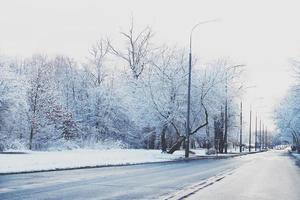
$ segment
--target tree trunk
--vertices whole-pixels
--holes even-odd
[[[167,153],[172,154],[177,150],[179,150],[182,144],[185,140],[185,136],[180,136],[177,140],[176,142]]]
[[[166,136],[167,125],[164,125],[163,130],[162,128],[161,139],[161,148],[162,152],[167,152]]]
[[[32,150],[32,146],[33,134],[33,126],[32,124],[30,132],[29,145],[29,150]]]

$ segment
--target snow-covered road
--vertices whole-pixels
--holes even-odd
[[[272,200],[276,199],[281,200],[300,200],[300,173],[299,162],[287,154],[287,152],[279,151],[272,151],[266,153],[256,154],[256,157],[246,164],[230,173],[230,175],[225,175],[221,181],[216,181],[211,185],[200,190],[194,194],[184,199],[195,200],[203,199],[216,200],[268,200]]]
[[[219,160],[197,160],[186,162],[145,164],[132,166],[100,168],[50,172],[9,175],[4,175],[0,176],[0,199],[23,199],[90,199],[158,199],[163,197],[167,197],[179,191],[183,191],[190,186],[195,185],[190,190],[198,190],[195,194],[187,197],[193,199],[228,199],[232,200],[236,199],[240,200],[247,199],[278,199],[299,200],[300,192],[298,189],[300,182],[300,169],[295,164],[295,160],[283,152],[267,152],[239,157]],[[209,183],[209,186],[199,190],[199,184],[204,182]],[[218,181],[219,177],[223,178]]]

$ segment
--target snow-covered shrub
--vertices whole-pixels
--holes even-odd
[[[212,148],[211,148],[207,150],[206,153],[208,155],[212,155],[217,153],[216,149]]]

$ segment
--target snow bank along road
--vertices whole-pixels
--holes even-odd
[[[300,172],[293,158],[282,152],[268,152],[227,159],[215,160],[197,160],[185,162],[167,163],[158,163],[142,165],[102,168],[47,172],[25,174],[7,175],[0,176],[0,199],[35,199],[101,199],[158,199],[171,196],[179,191],[198,191],[193,195],[188,195],[187,198],[192,198],[199,199],[196,195],[204,195],[201,199],[210,199],[209,193],[213,193],[216,200],[222,196],[222,199],[235,199],[230,197],[240,194],[246,194],[248,190],[250,195],[259,195],[249,199],[267,199],[272,196],[277,195],[275,199],[283,195],[289,195],[288,198],[278,198],[280,199],[299,200],[300,192],[297,188],[300,183]],[[207,179],[211,181],[211,185],[199,190],[199,184],[202,184]],[[213,181],[215,176],[220,177],[215,183]],[[197,186],[191,189],[190,185]],[[251,179],[249,184],[246,179]],[[228,192],[233,194],[226,196]],[[240,200],[244,198],[235,198]]]
[[[177,159],[184,155],[184,151],[179,151],[174,154],[162,154],[160,150],[129,149],[104,149],[100,150],[78,149],[79,150],[60,151],[38,152],[34,151],[24,152],[25,153],[10,152],[0,153],[0,175],[7,173],[27,172],[64,169],[101,166],[114,165],[123,165],[130,164],[154,162],[169,161]],[[204,155],[206,150],[203,149],[197,150],[197,154]]]

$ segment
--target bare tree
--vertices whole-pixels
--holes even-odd
[[[33,57],[32,62],[29,64],[33,67],[33,72],[30,81],[30,89],[28,93],[28,100],[30,108],[30,115],[29,113],[30,119],[30,132],[29,143],[29,147],[30,151],[32,149],[33,137],[37,130],[39,121],[40,120],[38,114],[39,111],[43,106],[41,102],[43,97],[41,96],[45,93],[46,89],[44,86],[46,81],[47,69],[48,71],[49,66],[47,62],[45,57],[43,56],[38,55],[38,56]]]
[[[110,52],[122,59],[126,62],[130,69],[135,79],[138,79],[143,72],[146,66],[149,62],[148,55],[149,57],[150,49],[150,42],[153,35],[153,33],[150,27],[147,27],[140,32],[136,34],[134,29],[133,20],[132,22],[128,32],[121,32],[121,35],[125,38],[126,44],[126,46],[124,51],[116,49],[109,41]]]
[[[161,145],[162,151],[167,151],[167,141],[172,138],[166,138],[166,133],[172,130],[175,134],[177,138],[176,144],[171,144],[170,149],[167,153],[172,153],[179,149],[185,138],[185,136],[181,134],[181,130],[184,129],[184,117],[185,111],[184,107],[185,97],[184,93],[186,86],[186,71],[184,67],[186,58],[184,55],[184,51],[176,49],[172,49],[165,47],[158,52],[152,60],[151,65],[151,69],[149,69],[149,78],[148,83],[152,105],[158,115],[161,122]],[[193,135],[208,124],[208,112],[204,104],[204,99],[205,95],[202,95],[200,99],[200,106],[198,101],[194,106],[198,107],[196,115],[204,116],[205,122],[201,124],[201,117],[195,117],[194,115],[195,126],[190,135]]]
[[[89,67],[91,74],[95,80],[96,85],[98,85],[99,86],[103,81],[106,75],[105,76],[104,69],[104,63],[106,58],[109,51],[109,46],[107,41],[103,39],[102,39],[95,44],[89,49],[90,56],[89,59],[88,59],[92,66]]]

